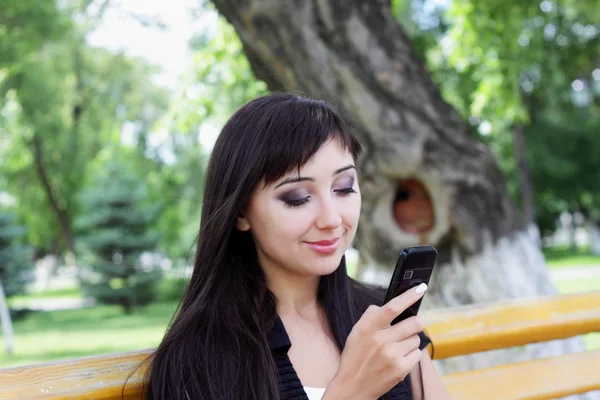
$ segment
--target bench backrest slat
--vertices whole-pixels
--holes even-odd
[[[149,350],[135,352],[114,354],[106,356],[87,357],[65,361],[55,362],[0,370],[0,399],[22,400],[43,399],[63,400],[72,399],[121,399],[122,391],[125,381],[131,373],[150,354]],[[141,367],[138,373],[133,375],[126,388],[125,395],[127,400],[140,399],[142,377],[145,370]]]
[[[600,389],[600,351],[589,351],[499,366],[493,368],[466,372],[443,376],[442,378],[451,395],[453,400],[476,400],[483,399],[506,400],[543,400],[562,397]]]
[[[473,306],[452,308],[424,313],[424,321],[435,346],[435,358],[440,359],[467,354],[565,338],[592,332],[600,332],[600,291],[579,294],[551,296],[527,299],[520,299],[490,304],[480,304]]]

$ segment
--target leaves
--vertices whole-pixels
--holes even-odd
[[[12,69],[21,60],[34,53],[46,42],[65,34],[70,27],[70,20],[61,13],[55,1],[17,0],[4,0],[0,6],[0,55],[0,71],[4,68]]]
[[[76,197],[94,171],[95,160],[106,155],[106,149],[120,146],[122,126],[129,124],[129,135],[138,146],[139,158],[144,158],[148,133],[168,107],[169,96],[165,90],[149,83],[156,70],[144,61],[89,46],[85,40],[85,34],[92,24],[79,7],[64,7],[57,20],[69,20],[71,29],[59,31],[56,36],[42,38],[28,55],[23,54],[8,67],[3,82],[4,91],[0,103],[0,128],[6,133],[1,135],[6,145],[0,151],[3,162],[0,166],[0,173],[6,177],[6,190],[18,199],[18,212],[30,228],[30,243],[43,248],[64,247],[68,238],[58,241],[65,232],[72,229],[68,226],[59,229],[59,223],[68,225],[78,214]],[[42,175],[46,176],[47,186],[42,185]],[[59,219],[58,212],[63,212],[67,218]]]
[[[589,75],[600,66],[597,56],[600,52],[600,16],[596,1],[515,1],[507,3],[499,0],[454,0],[441,16],[441,23],[415,34],[417,43],[425,43],[427,48],[423,50],[435,80],[440,85],[444,97],[475,125],[480,128],[480,139],[489,144],[498,156],[500,164],[508,178],[509,190],[518,203],[520,190],[512,130],[515,125],[524,126],[529,166],[532,172],[540,222],[546,226],[559,211],[564,211],[592,196],[598,196],[598,189],[593,181],[598,179],[588,150],[597,148],[600,138],[588,134],[589,130],[599,129],[598,106],[593,104],[583,113],[572,105],[572,81]],[[577,181],[583,184],[574,186],[566,181]],[[542,214],[551,209],[552,216]]]
[[[144,265],[141,258],[142,252],[154,252],[160,234],[151,230],[152,223],[157,217],[159,208],[153,205],[145,189],[145,185],[121,163],[109,163],[92,186],[82,193],[80,199],[82,211],[77,222],[82,253],[88,253],[92,270],[84,280],[84,287],[101,302],[121,304],[129,313],[135,305],[144,305],[153,300],[155,287],[162,274],[157,264]]]

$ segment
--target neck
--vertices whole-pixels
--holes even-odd
[[[288,316],[295,317],[309,318],[318,314],[319,310],[319,305],[317,297],[318,286],[320,280],[320,276],[304,276],[292,275],[281,269],[273,269],[265,268],[265,273],[268,289],[275,295],[277,311],[280,317]]]

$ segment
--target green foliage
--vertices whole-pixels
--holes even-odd
[[[528,145],[528,157],[532,166],[532,177],[536,186],[536,208],[538,212],[538,223],[542,231],[553,232],[556,219],[563,211],[580,211],[589,219],[598,223],[600,219],[600,168],[600,141],[597,134],[600,129],[600,119],[592,120],[581,119],[576,125],[569,121],[553,123],[541,121],[526,128],[526,135],[530,139]]]
[[[160,283],[158,289],[158,301],[163,302],[178,302],[184,294],[186,286],[189,282],[189,278],[185,277],[177,277],[173,278],[163,279]]]
[[[17,224],[16,215],[10,212],[0,210],[0,279],[7,299],[12,296],[24,293],[26,289],[26,285],[32,281],[34,277],[34,266],[32,260],[32,249],[21,241],[26,232],[26,227]]]
[[[17,84],[18,76],[22,76],[24,71],[43,50],[46,44],[70,32],[71,22],[59,9],[56,1],[6,0],[0,7],[0,78],[0,161],[0,175],[5,175],[5,186],[13,196],[17,193],[21,193],[18,189],[24,189],[23,197],[28,196],[32,201],[31,208],[37,211],[40,220],[49,220],[44,201],[44,193],[31,183],[34,179],[34,168],[24,168],[24,166],[33,164],[31,154],[21,151],[20,145],[32,136],[24,131],[20,119],[21,109],[15,88]],[[48,230],[30,225],[26,215],[17,207],[20,219],[24,221],[28,227],[29,242],[35,245],[37,234]],[[28,183],[24,185],[15,184],[13,172],[17,171],[24,172],[18,176]],[[42,77],[45,71],[40,71]],[[51,226],[50,230],[56,232]],[[50,233],[48,237],[55,236]],[[57,60],[57,64],[62,64]]]
[[[95,160],[103,158],[103,150],[121,146],[123,128],[128,127],[127,132],[137,153],[132,157],[139,161],[139,171],[156,169],[158,162],[148,150],[148,137],[155,124],[168,107],[170,97],[167,91],[151,83],[151,78],[158,71],[142,60],[90,46],[86,40],[86,34],[94,29],[109,2],[96,8],[97,2],[63,1],[60,7],[53,1],[43,3],[22,0],[5,2],[0,7],[0,48],[12,56],[0,59],[0,180],[4,180],[3,189],[16,199],[19,217],[28,227],[28,241],[39,249],[60,252],[68,245],[58,217],[57,208],[64,213],[68,230],[79,213],[76,197],[94,171]],[[53,206],[50,199],[51,194],[56,202]]]
[[[0,6],[0,58],[0,72],[3,67],[11,68],[24,57],[37,51],[43,43],[61,35],[70,27],[70,21],[59,11],[57,1],[17,0],[3,0]]]
[[[54,210],[50,205],[47,191],[41,182],[40,166],[48,176],[58,203],[64,209],[70,220],[74,219],[78,212],[75,198],[85,182],[94,159],[100,155],[102,149],[119,143],[123,124],[128,123],[142,155],[146,149],[146,134],[167,107],[165,91],[146,83],[154,71],[145,63],[100,49],[92,49],[68,40],[57,44],[47,44],[45,51],[21,63],[20,72],[11,79],[4,115],[5,130],[11,132],[0,154],[4,161],[3,171],[9,183],[7,191],[18,194],[19,212],[31,230],[31,242],[38,246],[46,247],[61,235]],[[41,150],[39,155],[34,151],[34,139],[39,141]]]
[[[264,82],[257,80],[244,53],[242,44],[233,27],[224,18],[218,17],[217,31],[213,36],[205,35],[196,37],[191,41],[190,45],[194,51],[193,62],[193,68],[190,72],[191,86],[186,88],[186,102],[188,112],[182,111],[182,115],[187,115],[181,120],[189,123],[199,123],[209,118],[220,123],[230,116],[233,111],[248,101],[256,97],[267,93],[267,88]]]
[[[194,61],[181,83],[181,91],[178,96],[153,84],[151,79],[157,70],[142,60],[90,46],[84,38],[100,21],[105,7],[91,7],[92,2],[65,1],[59,9],[52,1],[35,11],[36,2],[12,2],[10,8],[19,8],[24,29],[46,33],[31,34],[31,42],[11,58],[0,61],[0,180],[2,190],[14,197],[19,218],[28,226],[28,241],[41,251],[62,252],[68,244],[58,218],[57,208],[64,212],[69,227],[84,212],[76,199],[87,184],[117,152],[128,159],[128,170],[137,176],[144,176],[148,196],[161,206],[162,212],[152,223],[152,228],[162,234],[156,246],[174,259],[189,258],[200,216],[204,170],[208,151],[202,147],[198,132],[216,131],[232,111],[250,99],[266,92],[266,86],[255,79],[235,31],[221,17],[217,31],[193,39]],[[0,17],[0,32],[13,32],[22,28],[14,24],[3,27]],[[0,42],[10,45],[9,37],[0,34]],[[53,206],[50,200],[50,190],[56,202]],[[44,22],[35,17],[44,14]],[[48,180],[44,185],[42,172]],[[37,153],[34,143],[40,144]]]
[[[590,215],[596,212],[599,193],[596,161],[593,155],[600,143],[600,136],[589,133],[599,128],[600,114],[597,103],[584,113],[574,107],[571,98],[571,83],[576,79],[589,76],[599,66],[597,56],[600,52],[600,14],[597,1],[544,1],[454,0],[446,10],[438,9],[423,17],[426,2],[414,2],[410,10],[421,29],[410,33],[418,52],[423,55],[446,100],[477,128],[488,127],[480,130],[479,138],[492,148],[508,181],[509,192],[518,205],[521,199],[513,130],[516,125],[523,126],[527,145],[526,152],[535,192],[537,222],[544,232],[553,231],[556,217],[563,211],[587,209]]]
[[[77,222],[80,233],[80,243],[84,254],[90,253],[91,273],[83,278],[84,288],[88,294],[107,304],[120,304],[128,314],[135,306],[148,304],[155,300],[156,285],[162,276],[161,268],[154,263],[144,263],[141,258],[142,253],[155,251],[159,235],[149,229],[160,210],[148,201],[144,185],[133,175],[123,170],[123,166],[115,163],[108,166],[106,174],[98,179],[97,183],[82,194],[81,201],[84,210]]]
[[[165,202],[165,212],[157,225],[164,234],[162,246],[172,257],[190,259],[193,244],[190,239],[196,237],[199,225],[204,179],[204,172],[210,149],[202,146],[202,135],[215,134],[234,110],[251,99],[267,92],[266,85],[256,79],[245,55],[241,43],[234,29],[223,18],[219,17],[216,32],[203,34],[192,39],[190,45],[193,50],[193,64],[183,78],[181,91],[171,104],[167,113],[158,123],[157,131],[169,132],[169,140],[164,143],[172,152],[174,159],[172,163],[164,164],[156,172],[150,171],[149,180],[156,183],[152,190],[156,192],[158,198]]]
[[[450,27],[437,47],[430,49],[429,60],[436,70],[444,64],[458,73],[458,77],[448,84],[438,80],[450,102],[460,104],[459,108],[469,116],[474,116],[490,121],[498,133],[516,123],[529,123],[530,117],[524,98],[536,90],[550,90],[555,97],[568,99],[570,82],[577,77],[577,73],[590,73],[593,68],[593,55],[599,50],[597,36],[586,33],[598,22],[590,12],[598,6],[594,0],[556,4],[547,0],[543,6],[537,1],[512,2],[473,0],[455,0],[445,16]],[[458,86],[466,86],[467,91],[454,92]]]

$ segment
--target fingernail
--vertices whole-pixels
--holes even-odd
[[[418,294],[422,294],[428,289],[427,284],[423,283],[422,283],[415,288],[415,292]]]

